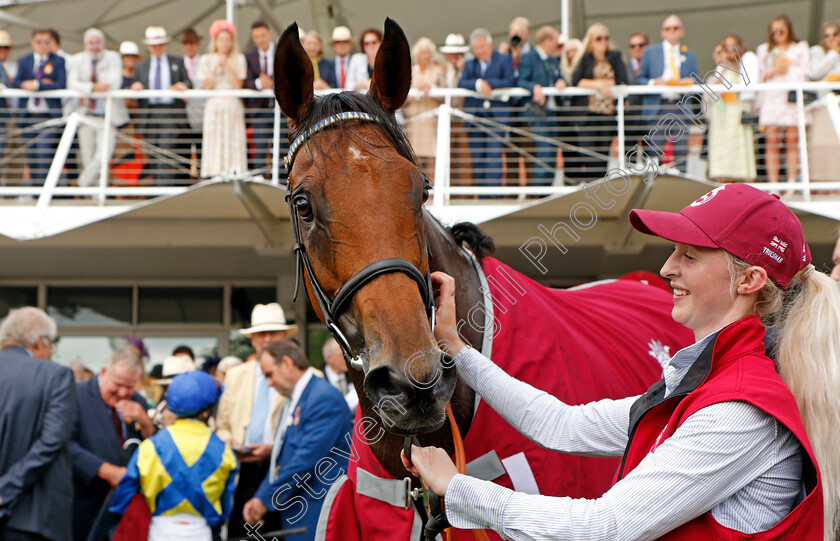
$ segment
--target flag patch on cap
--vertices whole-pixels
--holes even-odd
[[[780,252],[784,253],[788,247],[788,243],[782,240],[778,236],[773,236],[769,246],[776,249]]]

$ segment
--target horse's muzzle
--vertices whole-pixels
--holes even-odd
[[[421,377],[417,377],[418,370],[410,370],[411,366],[410,362],[405,365],[408,369],[401,372],[386,364],[381,365],[368,371],[365,378],[364,388],[386,430],[399,435],[410,435],[427,433],[439,429],[446,420],[445,408],[454,391],[456,380],[456,373],[450,356],[443,354]]]

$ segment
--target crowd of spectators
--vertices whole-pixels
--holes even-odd
[[[601,176],[623,149],[618,149],[615,85],[662,85],[660,94],[631,95],[626,101],[625,132],[629,146],[644,142],[664,164],[686,172],[690,137],[671,138],[653,126],[666,114],[691,127],[693,112],[679,103],[684,94],[676,87],[698,83],[730,87],[752,82],[840,81],[840,24],[829,21],[822,29],[822,42],[812,47],[797,37],[789,17],[782,15],[771,19],[766,40],[751,53],[737,34],[726,35],[711,53],[716,75],[700,79],[697,56],[685,42],[686,30],[679,16],[671,15],[661,23],[661,42],[652,44],[643,32],[630,35],[626,58],[610,38],[609,28],[598,22],[589,27],[581,40],[566,37],[550,26],[533,29],[530,20],[518,16],[510,22],[507,37],[496,44],[490,31],[476,27],[466,41],[461,34],[448,35],[439,49],[434,39],[422,36],[412,46],[412,96],[399,114],[426,175],[433,179],[438,121],[433,111],[443,100],[430,94],[435,88],[463,88],[478,94],[452,103],[470,116],[453,121],[452,146],[463,150],[451,169],[467,169],[469,178],[479,185],[555,185]],[[272,98],[188,97],[157,96],[139,100],[115,100],[110,118],[114,129],[106,146],[102,144],[104,99],[61,100],[34,96],[24,100],[0,98],[0,157],[14,115],[27,154],[26,183],[39,186],[44,180],[58,140],[58,130],[43,130],[44,123],[76,110],[93,120],[80,125],[78,136],[78,170],[71,180],[79,186],[93,186],[99,177],[102,157],[115,155],[115,132],[142,139],[145,158],[135,177],[189,182],[221,175],[264,174],[271,172],[274,124]],[[70,57],[61,50],[59,34],[51,29],[35,29],[30,43],[33,52],[11,62],[8,55],[13,45],[5,31],[0,31],[0,86],[36,90],[70,88],[85,94],[117,88],[189,90],[267,89],[273,86],[274,35],[266,21],[255,21],[250,28],[252,48],[239,54],[236,26],[219,19],[209,28],[210,42],[206,53],[200,54],[202,37],[193,27],[179,34],[183,57],[168,52],[170,37],[162,26],[145,29],[146,59],[134,42],[122,42],[118,52],[106,50],[103,32],[91,27],[84,34],[84,51]],[[799,180],[798,112],[794,93],[780,89],[753,92],[724,92],[704,107],[708,129],[701,147],[708,160],[707,176],[720,181]],[[327,47],[317,31],[301,32],[301,42],[313,63],[316,89],[367,91],[383,33],[372,27],[355,36],[348,26],[333,29]],[[804,119],[818,141],[834,141],[827,110],[809,106]],[[821,154],[812,158],[816,180],[833,180],[837,174]],[[574,87],[596,91],[589,96],[546,96],[544,89]],[[139,153],[138,144],[116,144],[115,165]],[[530,91],[530,98],[510,99],[492,91],[517,86]],[[514,137],[517,128],[527,130],[534,137]]]
[[[254,306],[250,326],[239,331],[252,342],[253,352],[246,357],[206,358],[200,368],[192,348],[180,345],[161,363],[146,369],[147,351],[136,338],[113,352],[96,375],[78,362],[67,368],[49,361],[56,336],[56,322],[41,310],[30,306],[11,310],[0,327],[0,540],[97,541],[139,539],[193,539],[199,541],[248,536],[247,524],[263,520],[266,532],[305,526],[308,533],[288,540],[313,540],[325,484],[317,485],[324,468],[315,465],[337,448],[347,457],[352,420],[359,401],[339,345],[332,338],[323,344],[324,372],[311,366],[299,345],[289,338],[297,332],[277,303]],[[304,518],[279,511],[302,499],[306,501]],[[347,458],[334,463],[346,472]]]

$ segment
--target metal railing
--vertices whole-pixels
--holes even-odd
[[[840,167],[818,162],[837,161],[840,139],[839,83],[753,83],[743,86],[615,86],[612,115],[592,114],[589,99],[598,96],[594,91],[576,88],[544,90],[558,104],[552,110],[534,106],[528,91],[516,88],[496,90],[488,97],[464,89],[433,89],[425,96],[413,90],[401,120],[435,188],[432,204],[439,207],[460,199],[536,197],[575,191],[580,183],[640,166],[636,160],[647,160],[658,173],[676,170],[681,174],[702,179],[719,170],[717,160],[730,160],[736,146],[748,172],[731,180],[752,180],[761,189],[801,195],[805,200],[840,190]],[[80,198],[100,205],[113,198],[141,198],[178,193],[202,179],[202,139],[207,132],[231,127],[201,124],[201,108],[209,98],[241,98],[245,104],[236,137],[222,136],[223,144],[247,144],[244,161],[240,154],[238,166],[208,178],[250,177],[279,185],[285,178],[281,159],[288,147],[284,117],[274,103],[271,91],[219,90],[117,90],[88,96],[69,90],[34,93],[8,89],[0,93],[8,105],[0,113],[0,198],[37,198],[37,206],[48,206],[53,198]],[[751,110],[751,102],[740,98],[775,91],[795,97],[796,137],[788,134],[786,149],[773,152],[779,141],[757,126],[732,122],[732,113],[720,115],[714,110],[740,102],[742,112]],[[654,117],[645,116],[644,96],[666,93],[684,97],[685,109],[680,117],[669,121],[666,110]],[[64,115],[40,117],[33,127],[19,122],[33,97],[64,99]],[[95,182],[81,182],[83,168],[90,163],[90,138],[101,148],[117,150],[99,154]],[[675,147],[686,142],[685,154],[671,159],[665,141],[654,142],[666,127]],[[121,127],[112,122],[128,99],[129,121]],[[158,98],[175,99],[175,106],[147,105]],[[38,142],[52,139],[52,147],[37,153]],[[89,148],[74,143],[84,130]],[[478,98],[475,107],[463,107],[464,98]],[[789,182],[768,183],[768,172]],[[95,111],[82,100],[101,100]],[[786,161],[794,166],[798,157],[798,166],[781,174]],[[476,154],[476,141],[490,151]],[[779,159],[773,163],[764,163],[774,155]],[[809,93],[819,98],[808,104]]]

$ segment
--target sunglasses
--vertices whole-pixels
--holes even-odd
[[[666,26],[668,27],[663,27],[663,30],[668,31],[673,31],[677,30],[682,29],[682,26]]]
[[[826,38],[830,38],[837,37],[839,34],[836,32],[832,33],[827,33],[823,36]]]
[[[594,40],[597,41],[608,41],[610,37],[608,35],[606,36],[598,36],[594,37]]]
[[[629,46],[631,48],[641,48],[646,46],[646,43],[630,43]]]
[[[377,41],[365,41],[363,44],[365,47],[371,45],[377,45],[380,43]]]
[[[40,45],[49,44],[51,43],[51,40],[47,39],[42,39],[40,40],[34,40],[34,44],[35,43]]]

